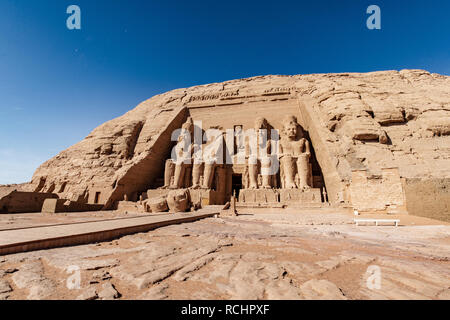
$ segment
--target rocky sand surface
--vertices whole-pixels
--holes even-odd
[[[250,214],[237,217],[211,218],[192,223],[169,226],[145,233],[126,236],[110,242],[24,253],[0,257],[0,299],[257,299],[450,299],[450,225],[434,225],[390,227],[355,226],[352,222],[353,217],[343,214],[313,214]]]

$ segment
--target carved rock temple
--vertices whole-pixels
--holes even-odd
[[[101,208],[105,210],[117,208],[153,212],[192,210],[205,205],[222,205],[235,201],[237,207],[267,207],[272,208],[337,206],[366,212],[407,213],[449,221],[450,186],[450,77],[434,74],[421,70],[403,70],[366,73],[326,74],[286,76],[263,76],[174,90],[151,98],[125,114],[98,127],[83,140],[41,165],[34,174],[32,181],[16,191],[0,191],[0,212],[12,212],[23,197],[34,203],[33,208],[42,205],[42,193],[52,200],[49,211],[71,211]],[[250,129],[256,132],[253,139],[246,134]],[[173,132],[185,132],[177,136]]]
[[[232,195],[236,198],[239,205],[253,207],[285,207],[289,205],[308,206],[319,206],[327,202],[326,191],[320,167],[317,161],[307,133],[297,121],[296,116],[289,115],[282,119],[283,114],[272,118],[272,123],[263,117],[254,118],[250,111],[246,116],[227,123],[217,121],[208,123],[208,130],[204,131],[202,114],[198,114],[195,121],[190,115],[181,127],[188,136],[178,140],[172,148],[189,151],[188,156],[179,161],[173,157],[165,161],[164,176],[156,179],[151,189],[147,190],[146,195],[139,194],[140,202],[147,198],[147,208],[151,204],[163,202],[162,198],[170,197],[172,190],[188,189],[181,198],[190,198],[192,204],[203,205],[221,205],[231,200]],[[195,130],[199,132],[199,143],[195,143]],[[224,125],[229,125],[231,129],[224,131]],[[198,149],[199,156],[193,151]],[[166,210],[166,205],[160,207]]]

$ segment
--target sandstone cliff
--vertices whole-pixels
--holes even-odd
[[[264,101],[275,104],[282,98],[298,99],[305,129],[314,131],[311,135],[313,145],[323,159],[321,164],[325,178],[331,185],[342,183],[339,187],[333,188],[330,198],[333,202],[343,201],[338,189],[349,185],[354,170],[366,170],[369,176],[381,175],[381,168],[399,167],[400,177],[420,180],[450,178],[450,77],[419,70],[404,70],[366,73],[324,74],[286,76],[262,76],[174,90],[151,98],[127,113],[98,127],[85,139],[44,163],[36,171],[29,187],[29,191],[54,192],[72,200],[104,203],[109,207],[115,201],[122,198],[124,192],[142,190],[150,186],[163,169],[164,161],[170,149],[170,135],[172,130],[181,126],[192,105],[234,105],[237,115],[241,106],[251,101]]]

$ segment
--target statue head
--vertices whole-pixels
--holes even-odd
[[[184,129],[188,131],[192,136],[192,134],[194,131],[194,126],[193,121],[191,117],[188,117],[186,122],[182,125],[182,129]]]
[[[295,116],[290,115],[285,118],[283,122],[283,132],[287,137],[291,139],[295,139],[296,138],[298,133],[298,129],[299,125],[298,126],[297,120]]]
[[[194,130],[194,125],[191,117],[188,117],[186,122],[182,124],[180,134],[179,134],[177,142],[180,143],[182,142],[185,143],[185,141],[190,141],[190,143],[192,143]]]

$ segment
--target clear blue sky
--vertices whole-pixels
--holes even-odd
[[[176,88],[266,74],[297,74],[339,72],[362,72],[391,69],[420,68],[450,76],[450,1],[379,0],[237,1],[206,1],[70,0],[42,0],[38,1],[0,0],[0,184],[25,182],[30,179],[35,169],[43,162],[85,137],[97,126],[124,113],[151,96]],[[66,28],[66,8],[72,4],[78,5],[82,12],[82,30],[72,32]],[[366,9],[371,3],[381,7],[382,30],[368,30],[366,26]]]

